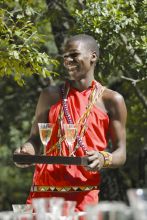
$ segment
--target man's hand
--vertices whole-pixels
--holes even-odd
[[[88,151],[87,153],[89,165],[88,164],[85,168],[90,171],[97,171],[101,170],[104,164],[104,158],[102,154],[101,154],[97,151],[91,150],[93,151]]]
[[[26,143],[21,146],[15,150],[14,154],[30,155],[35,155],[35,151],[34,148],[31,143],[27,142],[29,143]],[[22,168],[24,168],[32,166],[34,164],[24,164],[20,163],[22,164],[15,163],[16,166]]]

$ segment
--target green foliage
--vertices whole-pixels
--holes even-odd
[[[24,170],[16,168],[12,160],[12,153],[11,149],[6,148],[6,146],[4,146],[0,148],[0,154],[1,164],[0,168],[1,178],[0,185],[1,183],[0,192],[0,210],[6,209],[7,211],[8,209],[12,210],[11,204],[18,203],[25,203],[28,195],[32,179],[32,173],[34,172],[29,172],[33,169],[26,169]],[[9,157],[9,162],[7,161],[6,163],[6,159],[8,160]]]
[[[51,57],[45,52],[40,51],[40,47],[45,43],[45,38],[43,34],[39,33],[40,19],[42,18],[43,14],[42,10],[45,10],[45,5],[41,4],[42,7],[34,9],[33,6],[41,1],[34,1],[18,1],[9,1],[9,3],[1,3],[0,14],[0,33],[1,37],[0,52],[1,61],[0,68],[1,69],[0,73],[0,77],[8,76],[13,76],[14,80],[20,85],[24,84],[26,77],[30,77],[34,74],[38,74],[43,77],[51,76],[51,74],[55,74],[52,67],[58,64],[57,60],[51,59]]]
[[[20,169],[15,166],[12,159],[12,155],[15,149],[27,140],[30,132],[31,126],[33,120],[33,116],[35,111],[35,107],[39,94],[39,87],[42,86],[40,81],[32,76],[26,83],[25,87],[21,87],[17,85],[12,78],[8,79],[8,78],[0,82],[0,122],[1,126],[0,133],[0,171],[1,175],[0,182],[0,210],[12,210],[11,204],[16,203],[25,203],[31,186],[33,172],[32,168],[24,169]]]
[[[146,68],[147,60],[146,61],[147,53],[147,37],[146,33],[147,29],[146,25],[147,15],[146,11],[147,5],[147,0],[141,1],[132,0],[128,1],[122,0],[115,1],[117,0],[88,0],[84,10],[76,10],[76,14],[75,17],[77,21],[77,27],[80,32],[84,32],[93,35],[97,40],[100,45],[100,52],[101,52],[99,64],[99,76],[106,76],[108,81],[111,80],[111,77],[120,77],[123,75],[127,76],[131,76],[133,79],[145,77],[147,76]]]

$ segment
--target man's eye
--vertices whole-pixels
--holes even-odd
[[[62,56],[64,60],[65,59],[72,57],[70,58],[76,58],[78,55],[78,53],[73,53],[71,54]]]
[[[68,56],[62,56],[63,60],[64,59],[68,58]]]
[[[77,57],[79,55],[76,53],[70,55],[73,57]]]

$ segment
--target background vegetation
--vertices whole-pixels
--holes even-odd
[[[22,143],[27,139],[33,119],[35,108],[40,91],[49,84],[62,80],[65,76],[64,69],[61,63],[61,58],[62,45],[68,36],[77,33],[86,33],[94,36],[100,46],[100,57],[95,74],[96,78],[108,87],[121,93],[125,99],[128,111],[127,134],[127,161],[124,167],[119,169],[106,171],[102,173],[103,177],[101,188],[101,200],[121,200],[127,202],[126,193],[126,189],[134,187],[147,187],[147,89],[147,74],[146,70],[147,58],[147,28],[146,24],[147,16],[147,0],[131,0],[127,1],[123,0],[89,0],[85,1],[77,0],[48,0],[44,1],[38,0],[9,0],[8,2],[0,0],[0,34],[1,32],[0,55],[1,60],[0,67],[0,157],[0,210],[11,210],[11,203],[25,203],[31,184],[33,172],[34,168],[20,169],[15,167],[12,160],[12,152]]]

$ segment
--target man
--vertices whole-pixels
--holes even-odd
[[[31,131],[30,136],[26,143],[16,150],[16,153],[21,154],[27,153],[33,155],[40,153],[40,140],[38,127],[38,123],[43,122],[48,122],[55,124],[50,141],[47,146],[46,153],[48,155],[81,156],[88,155],[89,165],[85,167],[72,165],[58,165],[46,164],[36,165],[31,191],[27,202],[31,203],[32,198],[41,197],[53,197],[51,196],[63,197],[67,200],[75,200],[77,203],[76,211],[83,211],[86,204],[94,204],[98,202],[98,196],[100,180],[100,170],[104,168],[113,168],[118,167],[124,164],[126,159],[126,132],[125,128],[127,113],[125,104],[122,96],[116,92],[108,89],[104,87],[94,79],[94,72],[97,60],[99,56],[99,49],[94,38],[88,35],[81,34],[71,37],[65,45],[63,57],[64,59],[64,65],[69,75],[69,80],[60,88],[57,86],[52,86],[45,89],[41,92],[36,109],[35,118]],[[70,150],[65,138],[64,124],[77,124],[78,128],[76,140]],[[113,152],[107,152],[107,144],[110,137],[113,147]],[[26,167],[27,165],[24,166],[17,164],[17,166]]]

